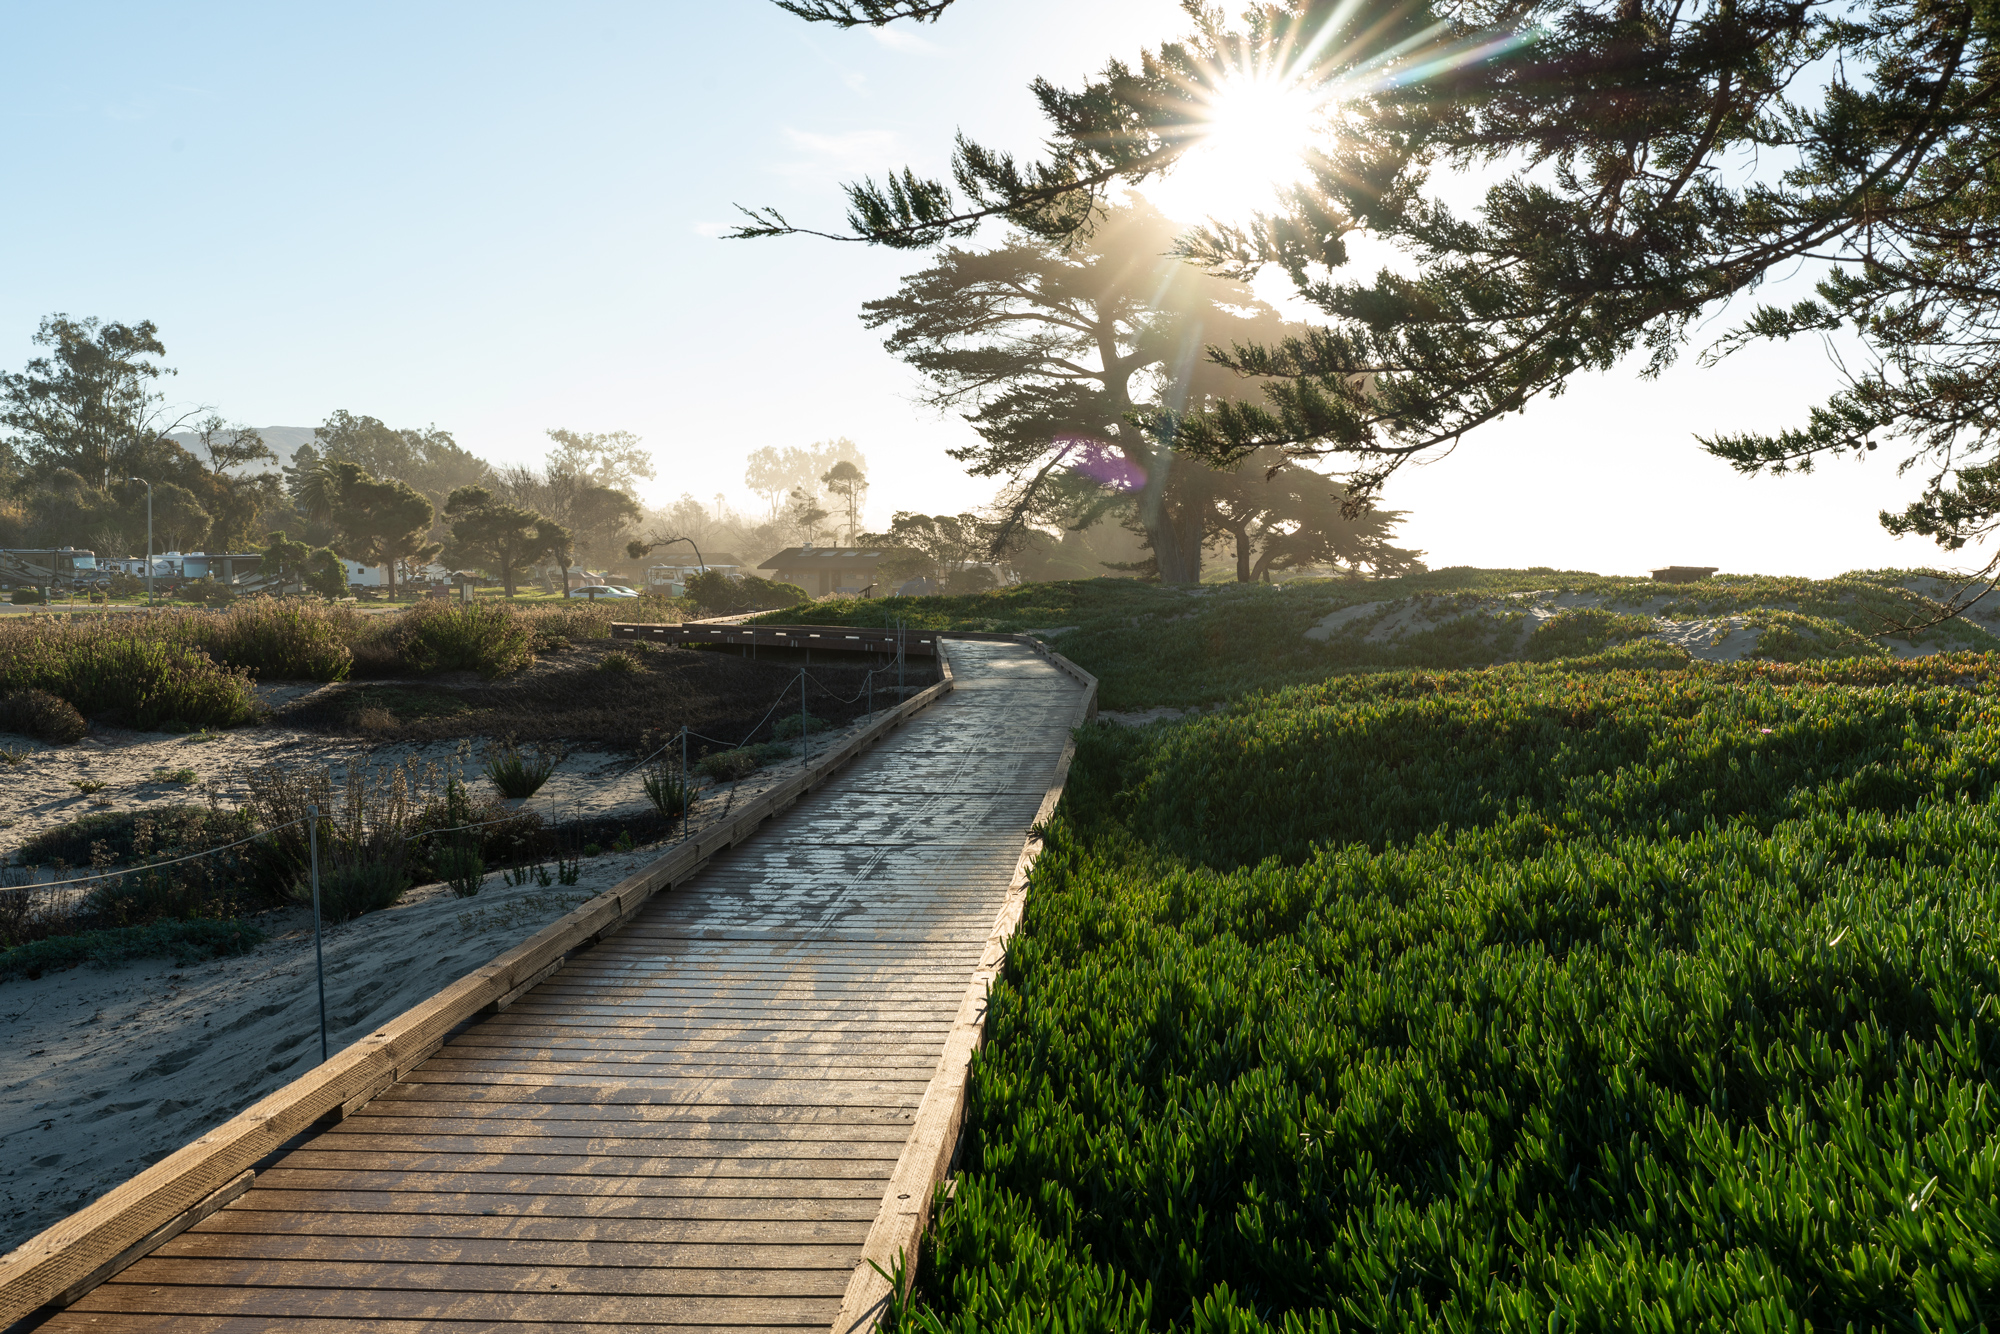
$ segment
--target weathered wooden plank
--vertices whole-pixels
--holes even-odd
[[[256,1315],[290,1320],[333,1317],[353,1321],[406,1320],[437,1321],[504,1320],[545,1327],[591,1321],[631,1324],[797,1325],[816,1320],[824,1327],[826,1312],[839,1310],[839,1297],[704,1297],[505,1292],[447,1293],[345,1284],[325,1289],[241,1285],[221,1286],[154,1285],[122,1283],[102,1286],[69,1310],[53,1328],[91,1328],[79,1318],[98,1313]]]
[[[883,1174],[861,1177],[693,1177],[670,1176],[612,1177],[567,1173],[493,1173],[472,1175],[449,1172],[402,1172],[389,1169],[369,1170],[271,1168],[271,1190],[360,1191],[497,1193],[510,1196],[530,1194],[550,1196],[603,1194],[700,1201],[736,1200],[859,1201],[880,1204]]]
[[[161,1314],[114,1312],[78,1317],[79,1324],[63,1321],[46,1329],[88,1329],[93,1334],[352,1334],[356,1325],[347,1319],[290,1316]],[[654,1324],[649,1327],[677,1334],[796,1334],[803,1329],[819,1329],[819,1321],[779,1325],[709,1324],[679,1322]],[[544,1334],[553,1327],[542,1322],[454,1319],[448,1327],[452,1334]],[[440,1326],[429,1320],[387,1320],[378,1318],[367,1321],[368,1334],[436,1334]],[[559,1327],[563,1334],[632,1334],[633,1325],[621,1322],[569,1321]]]
[[[551,1227],[579,1219],[601,1226],[622,1221],[651,1228],[669,1225],[699,1227],[725,1223],[782,1226],[814,1224],[870,1225],[879,1208],[879,1191],[865,1197],[733,1196],[670,1194],[573,1194],[532,1196],[460,1189],[437,1191],[411,1190],[266,1187],[248,1197],[243,1208],[328,1215],[330,1229],[346,1231],[352,1228],[347,1216],[438,1218],[490,1221],[496,1227],[547,1219]],[[201,1226],[207,1227],[234,1216],[236,1211],[225,1211]]]
[[[841,1253],[850,1267],[866,1236],[871,1220],[833,1221],[817,1218],[750,1220],[715,1218],[602,1217],[581,1214],[491,1215],[465,1212],[474,1196],[398,1197],[406,1201],[430,1198],[435,1204],[428,1213],[374,1208],[339,1210],[231,1210],[220,1213],[184,1237],[241,1236],[263,1239],[303,1237],[332,1238],[380,1237],[563,1242],[625,1243],[696,1248],[727,1246],[820,1247]]]
[[[895,1007],[853,1005],[832,1007],[801,1005],[784,1001],[666,1005],[659,1004],[577,1003],[566,1007],[538,1003],[531,1007],[524,1001],[517,1006],[527,1015],[574,1014],[578,1016],[668,1021],[678,1019],[705,1026],[736,1027],[788,1020],[794,1022],[825,1021],[827,1027],[850,1031],[866,1028],[891,1028],[904,1019],[923,1024],[949,1023],[956,1007],[930,1004],[904,1012]]]
[[[567,1153],[545,1148],[522,1152],[483,1148],[478,1151],[416,1151],[370,1152],[348,1148],[320,1148],[317,1142],[290,1153],[283,1160],[284,1170],[303,1173],[318,1170],[345,1172],[451,1173],[462,1175],[607,1177],[622,1180],[696,1178],[710,1181],[792,1179],[875,1179],[888,1176],[893,1158],[815,1155],[699,1156],[651,1153],[628,1155],[589,1152]]]
[[[615,1082],[626,1088],[650,1092],[661,1097],[677,1097],[707,1101],[730,1096],[766,1104],[825,1105],[830,1103],[908,1107],[921,1099],[927,1081],[921,1078],[905,1081],[842,1080],[836,1088],[826,1088],[816,1079],[668,1077],[634,1073],[617,1075]],[[464,1089],[482,1086],[599,1088],[612,1081],[610,1076],[525,1071],[431,1072],[421,1069],[405,1077],[405,1083],[442,1084]]]
[[[882,1124],[821,1121],[797,1124],[769,1121],[646,1121],[635,1118],[553,1120],[440,1114],[421,1116],[393,1115],[356,1116],[331,1129],[322,1139],[323,1144],[346,1143],[354,1138],[380,1135],[419,1135],[437,1139],[462,1136],[495,1141],[602,1141],[620,1139],[653,1144],[683,1143],[840,1145],[881,1144],[899,1146],[907,1138],[908,1120]]]
[[[907,1111],[875,1108],[849,1102],[838,1105],[761,1105],[750,1099],[663,1098],[654,1090],[618,1086],[534,1087],[427,1086],[407,1083],[398,1085],[378,1100],[394,1114],[402,1114],[405,1104],[448,1103],[489,1115],[598,1117],[608,1107],[636,1120],[696,1117],[709,1121],[780,1121],[790,1124],[816,1121],[886,1123],[910,1118]]]
[[[899,1056],[876,1053],[838,1052],[821,1056],[782,1058],[768,1053],[607,1050],[589,1046],[563,1050],[514,1045],[492,1048],[471,1048],[455,1044],[426,1064],[433,1074],[456,1071],[525,1070],[548,1069],[620,1079],[631,1072],[654,1073],[672,1069],[690,1076],[723,1078],[764,1076],[780,1068],[787,1078],[851,1079],[864,1076],[868,1071],[891,1072],[920,1071],[926,1078],[937,1062],[934,1055]]]
[[[691,980],[652,975],[638,965],[622,965],[572,973],[561,988],[550,988],[536,998],[544,1004],[598,996],[622,1000],[655,997],[665,1000],[701,1002],[730,999],[764,1002],[776,1000],[815,1000],[829,1006],[871,1001],[878,1007],[946,1000],[953,989],[939,983],[871,984],[863,982],[816,982],[808,977],[730,981]]]
[[[646,1052],[687,1058],[725,1056],[776,1059],[855,1054],[878,1058],[921,1055],[935,1062],[938,1043],[897,1040],[907,1034],[883,1034],[826,1040],[806,1029],[793,1030],[797,1037],[780,1039],[766,1032],[731,1027],[673,1036],[636,1028],[592,1031],[570,1027],[554,1029],[529,1027],[504,1033],[467,1035],[452,1043],[452,1050],[462,1053],[534,1052],[560,1056],[586,1052]]]
[[[185,1234],[156,1250],[153,1259],[246,1260],[497,1265],[542,1268],[581,1268],[838,1270],[843,1284],[855,1263],[855,1250],[847,1245],[701,1241],[692,1243],[443,1236],[352,1236],[274,1231],[266,1232],[206,1232]],[[147,1281],[145,1275],[134,1273],[134,1281]]]
[[[780,1161],[808,1159],[839,1160],[892,1160],[900,1154],[901,1142],[894,1139],[852,1141],[754,1137],[738,1139],[649,1137],[610,1134],[572,1137],[522,1136],[489,1133],[472,1136],[419,1133],[328,1134],[313,1141],[312,1150],[322,1154],[395,1154],[406,1167],[412,1160],[400,1156],[443,1153],[508,1155],[549,1154],[590,1158],[722,1160],[740,1158]],[[300,1154],[286,1158],[286,1163],[302,1167],[314,1165]]]
[[[637,1297],[775,1298],[840,1295],[849,1280],[851,1266],[835,1271],[818,1266],[784,1271],[755,1268],[651,1268],[580,1265],[546,1267],[507,1263],[392,1261],[351,1258],[336,1260],[251,1259],[154,1256],[132,1265],[130,1280],[120,1288],[195,1286],[423,1292],[442,1297],[477,1294],[547,1294]]]

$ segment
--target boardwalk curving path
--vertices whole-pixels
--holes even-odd
[[[954,691],[679,888],[655,898],[626,926],[499,1013],[472,1025],[366,1107],[267,1164],[246,1194],[40,1324],[47,1331],[523,1331],[531,1329],[829,1330],[835,1323],[891,1178],[1007,891],[1025,839],[1085,698],[1080,685],[1023,644],[953,642]]]

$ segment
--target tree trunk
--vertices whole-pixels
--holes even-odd
[[[1170,449],[1156,449],[1148,461],[1146,485],[1138,504],[1138,516],[1145,530],[1163,584],[1199,584],[1204,533],[1202,512],[1186,493],[1188,487],[1174,478],[1176,458]]]
[[[390,557],[384,562],[389,600],[393,603],[396,598],[396,561],[394,557]]]
[[[1200,516],[1175,506],[1162,506],[1161,511],[1146,524],[1163,584],[1199,584],[1201,579],[1202,539]]]
[[[1231,530],[1234,538],[1237,572],[1237,581],[1243,583],[1254,582],[1254,576],[1251,565],[1251,553],[1252,543],[1245,524]]]

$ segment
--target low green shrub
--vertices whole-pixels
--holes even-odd
[[[46,604],[46,599],[39,590],[31,588],[17,588],[12,591],[10,600],[13,605],[42,605]]]
[[[609,639],[613,622],[677,624],[683,619],[679,603],[650,593],[635,599],[570,599],[552,604],[517,606],[510,610],[532,632],[535,651],[554,651],[570,643]]]
[[[322,865],[319,878],[318,899],[321,916],[325,921],[337,923],[393,906],[409,888],[411,880],[400,862],[363,860]],[[302,906],[310,906],[315,898],[309,874],[292,884],[291,897]]]
[[[86,963],[108,968],[150,957],[170,958],[177,966],[247,953],[268,939],[263,931],[238,921],[181,920],[154,922],[146,925],[90,930],[78,934],[49,937],[0,951],[0,979],[22,978],[35,979],[48,972],[69,969]]]
[[[474,797],[460,780],[448,779],[442,797],[427,804],[410,825],[410,868],[414,876],[427,881],[447,878],[438,857],[446,847],[471,847],[488,867],[507,865],[548,857],[555,847],[545,819],[537,812],[509,810],[499,799]]]
[[[177,629],[179,637],[204,649],[216,662],[245,668],[261,679],[345,680],[354,665],[350,642],[358,636],[360,619],[351,608],[330,605],[320,599],[259,597],[237,601],[223,612],[184,614]]]
[[[634,654],[620,650],[616,650],[604,655],[597,664],[598,670],[609,673],[620,674],[631,674],[639,668],[639,661]]]
[[[483,760],[483,771],[503,797],[517,799],[530,797],[544,786],[564,757],[564,748],[554,745],[517,746],[512,740],[504,740],[492,745]]]
[[[821,733],[832,728],[833,724],[827,719],[807,714],[790,714],[779,718],[773,725],[772,734],[774,739],[782,741],[796,739],[804,735]]]
[[[900,1330],[1278,1330],[1971,1329],[1989,1317],[2000,1269],[1994,1164],[2000,1161],[2000,959],[2000,723],[1989,707],[1999,660],[1962,655],[1945,661],[1579,672],[1539,668],[1347,678],[1244,701],[1226,715],[1145,731],[1086,727],[990,1004],[986,1044],[972,1068],[958,1186],[926,1240],[918,1299],[894,1315]]]
[[[648,766],[642,778],[642,785],[649,801],[661,816],[673,819],[683,816],[693,803],[690,785],[683,783],[676,756],[673,761],[663,760]]]
[[[1774,661],[1788,662],[1859,657],[1885,658],[1890,655],[1887,644],[1828,618],[1781,610],[1761,610],[1750,613],[1750,621],[1761,629],[1754,656]]]
[[[455,896],[469,898],[477,895],[482,887],[487,867],[474,846],[447,845],[436,852],[434,859],[438,875]]]
[[[760,765],[760,757],[755,749],[746,747],[721,751],[704,756],[697,762],[696,767],[699,772],[717,781],[728,782],[738,781],[757,769]]]
[[[72,865],[87,864],[99,850],[112,862],[121,864],[138,858],[179,855],[225,845],[248,836],[254,827],[248,812],[216,810],[204,805],[188,804],[153,808],[143,812],[94,812],[26,837],[17,851],[18,860],[35,865],[59,861]]]
[[[1251,698],[1169,730],[1134,754],[1132,822],[1177,855],[1218,867],[1307,858],[1316,846],[1360,843],[1379,850],[1438,829],[1502,828],[1520,856],[1581,835],[1609,837],[1656,830],[1680,836],[1712,821],[1746,820],[1763,829],[1821,807],[1905,810],[1929,792],[1951,801],[1984,793],[1993,778],[1984,759],[1995,732],[1980,694],[1931,682],[1976,679],[1994,668],[1992,658],[1938,657],[1907,666],[1858,660],[1789,667],[1702,664],[1674,674],[1567,670],[1515,664],[1474,673],[1348,676]],[[1885,671],[1902,682],[1857,709],[1845,686],[1870,688]]]
[[[336,786],[331,767],[290,769],[267,764],[245,772],[245,810],[265,833],[253,844],[262,865],[262,879],[296,903],[310,903],[312,867],[318,865],[323,913],[336,921],[393,904],[411,883],[412,838],[421,815],[446,791],[447,774],[410,756],[402,764],[369,768],[349,764]]]
[[[89,731],[85,719],[69,702],[46,690],[30,687],[12,691],[0,696],[0,731],[15,732],[52,745],[65,745],[81,739]]]
[[[731,578],[717,571],[706,571],[686,581],[686,598],[702,616],[736,615],[744,612],[795,607],[813,602],[809,594],[797,585],[767,580],[754,576]]]
[[[401,658],[409,670],[422,674],[459,670],[475,671],[488,680],[522,669],[533,662],[531,630],[505,606],[488,603],[459,604],[438,602],[420,604],[397,614],[395,635]]]

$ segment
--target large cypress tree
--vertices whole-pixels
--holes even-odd
[[[1777,273],[1814,263],[1826,274],[1815,300],[1753,312],[1710,356],[1752,340],[1846,329],[1878,354],[1793,431],[1704,442],[1743,470],[1807,467],[1817,458],[1895,443],[1933,476],[1924,498],[1888,524],[1956,543],[1991,528],[2000,507],[2000,340],[1996,335],[2000,63],[1991,8],[1984,0],[1545,0],[1510,4],[1369,6],[1295,0],[1256,11],[1241,28],[1204,14],[1192,35],[1070,90],[1039,82],[1033,91],[1054,127],[1047,155],[1028,163],[961,138],[950,185],[907,172],[850,187],[847,237],[894,246],[936,246],[996,217],[1053,240],[1083,231],[1107,188],[1166,172],[1200,137],[1225,89],[1248,78],[1281,84],[1312,100],[1323,132],[1303,180],[1272,216],[1187,237],[1184,254],[1227,273],[1280,263],[1326,318],[1323,329],[1272,346],[1210,349],[1218,363],[1273,379],[1263,404],[1219,404],[1180,423],[1178,447],[1224,463],[1267,445],[1301,456],[1339,455],[1364,494],[1404,462],[1637,351],[1652,372],[1674,360],[1704,315]],[[935,17],[941,5],[817,1],[794,11],[842,24]],[[1395,244],[1412,262],[1368,280],[1342,281],[1350,240],[1360,233]],[[1482,170],[1493,179],[1478,208],[1460,212],[1429,187],[1438,166]],[[753,214],[744,236],[801,231],[769,212]]]
[[[1211,533],[1219,485],[1200,461],[1177,453],[1169,441],[1174,415],[1213,400],[1255,392],[1242,378],[1203,357],[1206,344],[1279,337],[1286,325],[1245,283],[1210,277],[1169,255],[1177,228],[1141,199],[1105,212],[1085,242],[1068,248],[1023,232],[992,251],[945,247],[931,266],[906,278],[896,294],[863,306],[864,323],[890,331],[885,346],[928,377],[928,405],[964,414],[981,443],[948,451],[975,475],[1009,477],[1013,524],[1048,509],[1056,483],[1081,470],[1110,492],[1132,491],[1138,519],[1165,582],[1198,582],[1204,541]]]

